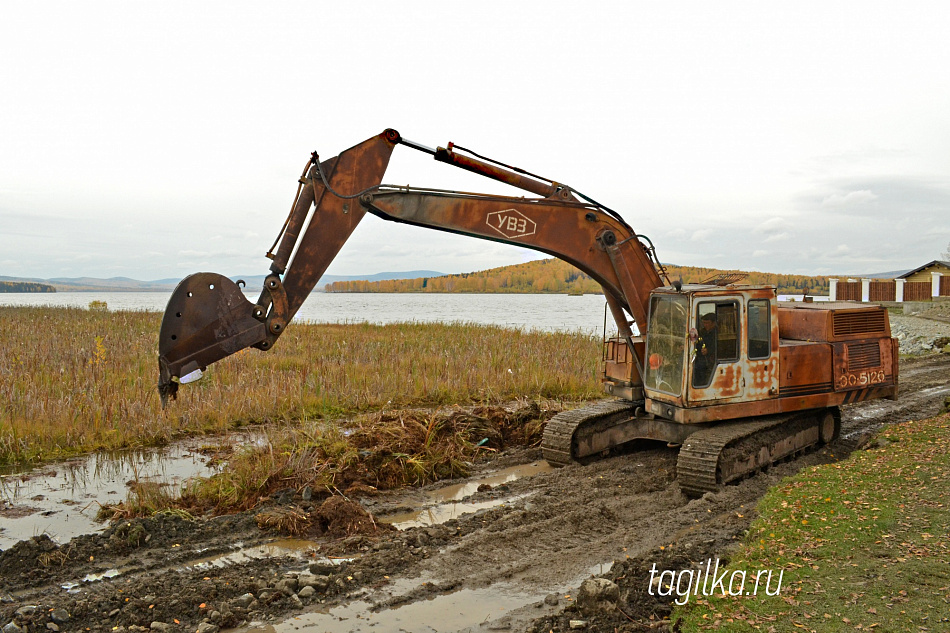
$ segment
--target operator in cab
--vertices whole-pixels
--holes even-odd
[[[701,327],[694,345],[695,356],[693,374],[693,387],[701,388],[707,386],[710,382],[713,370],[717,363],[717,339],[718,335],[717,318],[714,311],[701,316]]]

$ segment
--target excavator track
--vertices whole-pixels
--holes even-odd
[[[840,414],[835,407],[723,423],[696,429],[682,439],[676,439],[669,427],[688,428],[668,421],[666,432],[652,438],[682,443],[677,464],[677,480],[684,493],[693,497],[719,490],[724,486],[784,460],[836,439],[840,432]],[[635,421],[635,411],[642,403],[614,400],[558,414],[547,423],[542,440],[542,455],[552,466],[562,466],[591,457],[601,451],[589,448],[609,445],[602,440],[624,424]]]
[[[840,415],[835,408],[765,417],[743,422],[726,423],[694,433],[687,438],[680,450],[677,466],[677,480],[684,493],[693,498],[708,492],[715,492],[730,482],[738,480],[780,461],[833,440],[840,434]]]
[[[563,466],[578,460],[576,449],[579,437],[600,432],[616,424],[620,424],[632,417],[635,408],[643,404],[619,400],[598,403],[587,407],[559,413],[546,424],[541,445],[543,457],[553,466]]]

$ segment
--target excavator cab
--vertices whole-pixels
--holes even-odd
[[[759,402],[776,397],[778,392],[778,338],[776,296],[773,288],[745,286],[740,290],[718,288],[714,291],[696,291],[692,297],[689,376],[686,398],[687,406],[706,406],[730,403]]]
[[[778,393],[778,347],[777,306],[774,288],[767,286],[730,286],[686,285],[678,289],[671,287],[658,288],[651,296],[647,332],[643,386],[647,404],[654,401],[662,416],[672,411],[731,404],[758,402],[776,397]],[[675,405],[673,410],[660,404]]]

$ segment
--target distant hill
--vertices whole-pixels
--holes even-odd
[[[0,286],[4,283],[29,284],[36,284],[50,287],[50,291],[79,292],[172,292],[181,279],[170,278],[148,281],[144,281],[123,277],[115,277],[106,279],[87,277],[61,277],[49,279],[24,278],[0,276]],[[324,275],[318,283],[315,290],[322,291],[325,285],[339,281],[349,281],[362,279],[375,281],[444,275],[438,271],[414,270],[402,272],[385,272],[361,276]],[[231,280],[244,279],[249,290],[261,289],[266,275],[253,275],[249,276],[233,276]],[[35,292],[38,290],[4,290],[0,287],[0,292]]]
[[[0,281],[0,293],[52,293],[56,292],[55,287],[47,284],[32,282],[4,281]]]
[[[397,272],[384,272],[366,275],[324,275],[315,286],[315,291],[341,292],[490,292],[513,293],[601,293],[600,286],[588,276],[565,262],[551,258],[475,272],[448,275],[432,270],[416,270]],[[49,286],[58,291],[119,292],[171,292],[181,279],[173,278],[145,281],[122,277],[102,278],[84,277],[61,277],[46,279],[0,276],[0,292],[34,292],[38,290],[3,290],[3,283],[25,283]],[[780,294],[828,294],[828,276],[785,275],[773,273],[748,272],[741,283],[776,285]],[[670,280],[682,279],[684,283],[700,283],[718,274],[738,271],[666,264]],[[266,275],[232,276],[232,280],[243,279],[249,292],[262,287]],[[861,278],[892,279],[908,271],[893,271],[881,273],[858,275],[837,275],[838,278]]]
[[[72,278],[62,277],[49,279],[23,278],[0,276],[0,281],[39,283],[52,286],[58,291],[160,291],[173,289],[178,280],[167,279],[152,281],[141,281],[124,277],[116,277],[105,279],[86,277],[76,277]]]
[[[568,263],[552,258],[470,273],[400,280],[366,281],[355,280],[330,283],[326,288],[326,292],[424,292],[555,293],[601,293],[599,283]],[[828,292],[827,277],[747,272],[741,283],[776,285],[779,294],[805,294],[822,295]],[[685,283],[700,283],[721,273],[731,273],[739,271],[672,265],[665,265],[671,280],[681,279]]]

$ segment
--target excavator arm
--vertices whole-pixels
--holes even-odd
[[[516,198],[409,188],[381,189],[361,196],[361,203],[367,210],[380,218],[529,248],[555,256],[575,266],[601,284],[622,333],[630,333],[630,321],[620,310],[628,312],[640,326],[645,323],[649,292],[660,284],[658,275],[636,236],[619,222],[593,206],[573,200],[569,190],[563,188],[552,198]]]
[[[247,347],[270,350],[367,211],[387,220],[532,248],[570,262],[600,283],[622,337],[631,340],[631,316],[644,333],[650,292],[662,284],[649,246],[617,215],[564,185],[497,162],[462,153],[453,147],[432,149],[402,138],[397,131],[390,129],[323,162],[314,154],[300,181],[297,198],[278,239],[279,247],[267,255],[273,260],[258,302],[251,304],[235,282],[217,273],[199,273],[183,279],[170,298],[162,323],[159,346],[159,390],[163,404],[176,395],[179,382],[187,382],[211,364]],[[381,185],[392,152],[397,143],[434,155],[435,159],[523,189],[540,197],[511,197]]]

